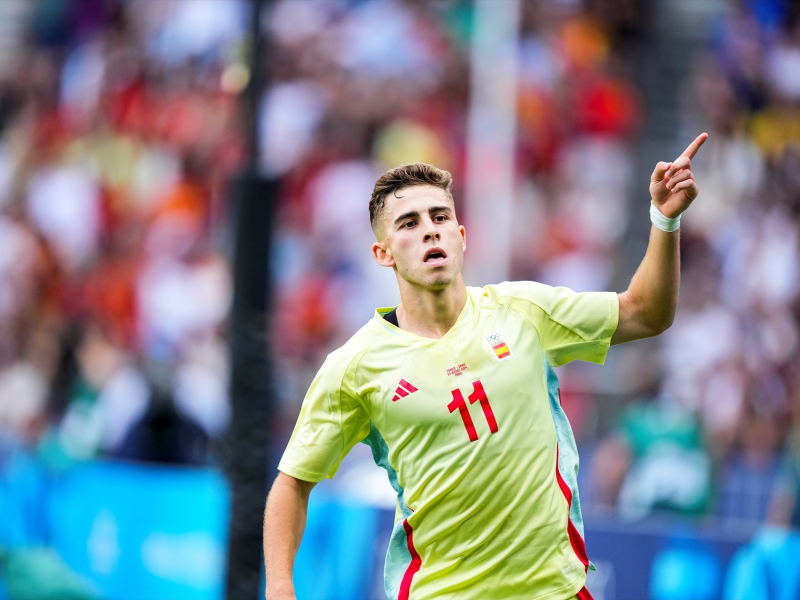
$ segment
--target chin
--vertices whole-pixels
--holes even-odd
[[[436,291],[445,289],[451,285],[458,277],[458,272],[454,273],[450,272],[428,273],[406,273],[402,274],[398,272],[398,278],[401,279],[415,287]]]
[[[438,277],[430,279],[430,280],[423,283],[424,286],[434,290],[439,290],[444,289],[451,285],[456,278],[448,275],[443,275]]]

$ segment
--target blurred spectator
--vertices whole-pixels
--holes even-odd
[[[696,418],[668,404],[650,403],[631,407],[622,414],[620,430],[616,437],[605,440],[594,453],[590,476],[590,496],[598,505],[607,507],[617,504],[620,516],[627,519],[640,518],[655,510],[668,510],[691,514],[700,514],[706,510],[711,494],[711,462],[705,451],[700,424]]]
[[[791,398],[790,402],[791,410],[790,419],[791,427],[785,443],[783,456],[778,459],[782,462],[779,467],[776,484],[769,509],[769,519],[772,523],[783,526],[790,526],[796,529],[800,529],[800,396],[800,377],[796,360],[789,376]]]

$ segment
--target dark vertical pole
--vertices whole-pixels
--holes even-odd
[[[231,381],[232,420],[229,435],[231,454],[229,476],[232,487],[232,504],[228,561],[227,600],[255,600],[258,596],[262,573],[262,516],[268,485],[268,454],[272,401],[272,384],[267,352],[267,305],[270,289],[267,263],[271,234],[274,200],[277,194],[277,182],[261,179],[247,172],[234,182],[233,191],[237,203],[234,224],[236,231],[233,269],[234,297],[230,323]]]
[[[258,160],[259,146],[257,120],[258,108],[261,97],[266,81],[263,62],[264,48],[264,42],[261,30],[261,25],[265,8],[268,0],[252,0],[252,10],[251,31],[250,80],[243,96],[244,104],[244,123],[250,167],[254,170]]]
[[[263,45],[260,25],[266,0],[254,0],[252,13],[250,83],[243,97],[243,124],[249,156],[249,165],[234,181],[232,186],[233,300],[230,322],[231,384],[232,419],[229,435],[231,454],[229,477],[232,488],[232,499],[226,593],[227,600],[257,600],[262,578],[262,514],[268,486],[268,460],[269,436],[273,403],[271,373],[268,357],[267,314],[271,292],[269,269],[269,252],[278,187],[277,181],[264,178],[258,172],[258,139],[257,116],[259,101],[265,84],[262,63]]]

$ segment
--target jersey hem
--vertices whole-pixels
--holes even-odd
[[[586,577],[584,574],[563,587],[556,590],[546,595],[533,597],[529,600],[572,600],[583,587],[585,587]]]
[[[294,478],[312,483],[318,483],[326,478],[325,474],[317,474],[298,468],[281,464],[278,468],[279,471]]]
[[[603,365],[610,349],[610,336],[597,340],[571,343],[547,348],[544,352],[548,359],[548,361],[553,367],[561,366],[576,358],[570,355],[584,348],[590,349],[593,355],[587,355],[581,354],[579,360],[596,364]]]
[[[610,339],[614,332],[614,330],[609,331],[613,319],[614,305],[618,306],[619,301],[617,292],[593,292],[596,294],[605,294],[609,295],[608,310],[606,317],[606,322],[604,325],[602,333],[602,337],[588,340],[578,332],[562,322],[555,319],[552,315],[548,313],[548,316],[555,322],[566,329],[573,332],[577,336],[587,342],[605,340],[607,336]],[[613,294],[613,298],[609,297]]]

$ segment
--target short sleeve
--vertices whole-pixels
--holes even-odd
[[[552,366],[559,366],[577,360],[603,364],[610,345],[611,338],[618,325],[619,311],[618,295],[613,292],[591,292],[577,293],[565,287],[553,287],[535,282],[507,282],[494,286],[487,286],[500,302],[509,304],[527,315],[537,329],[546,358]]]
[[[278,467],[280,471],[295,478],[311,482],[318,482],[326,477],[333,477],[343,459],[353,446],[369,434],[369,419],[354,389],[354,369],[360,355],[347,360],[333,352],[320,369],[308,390],[292,435]]]

